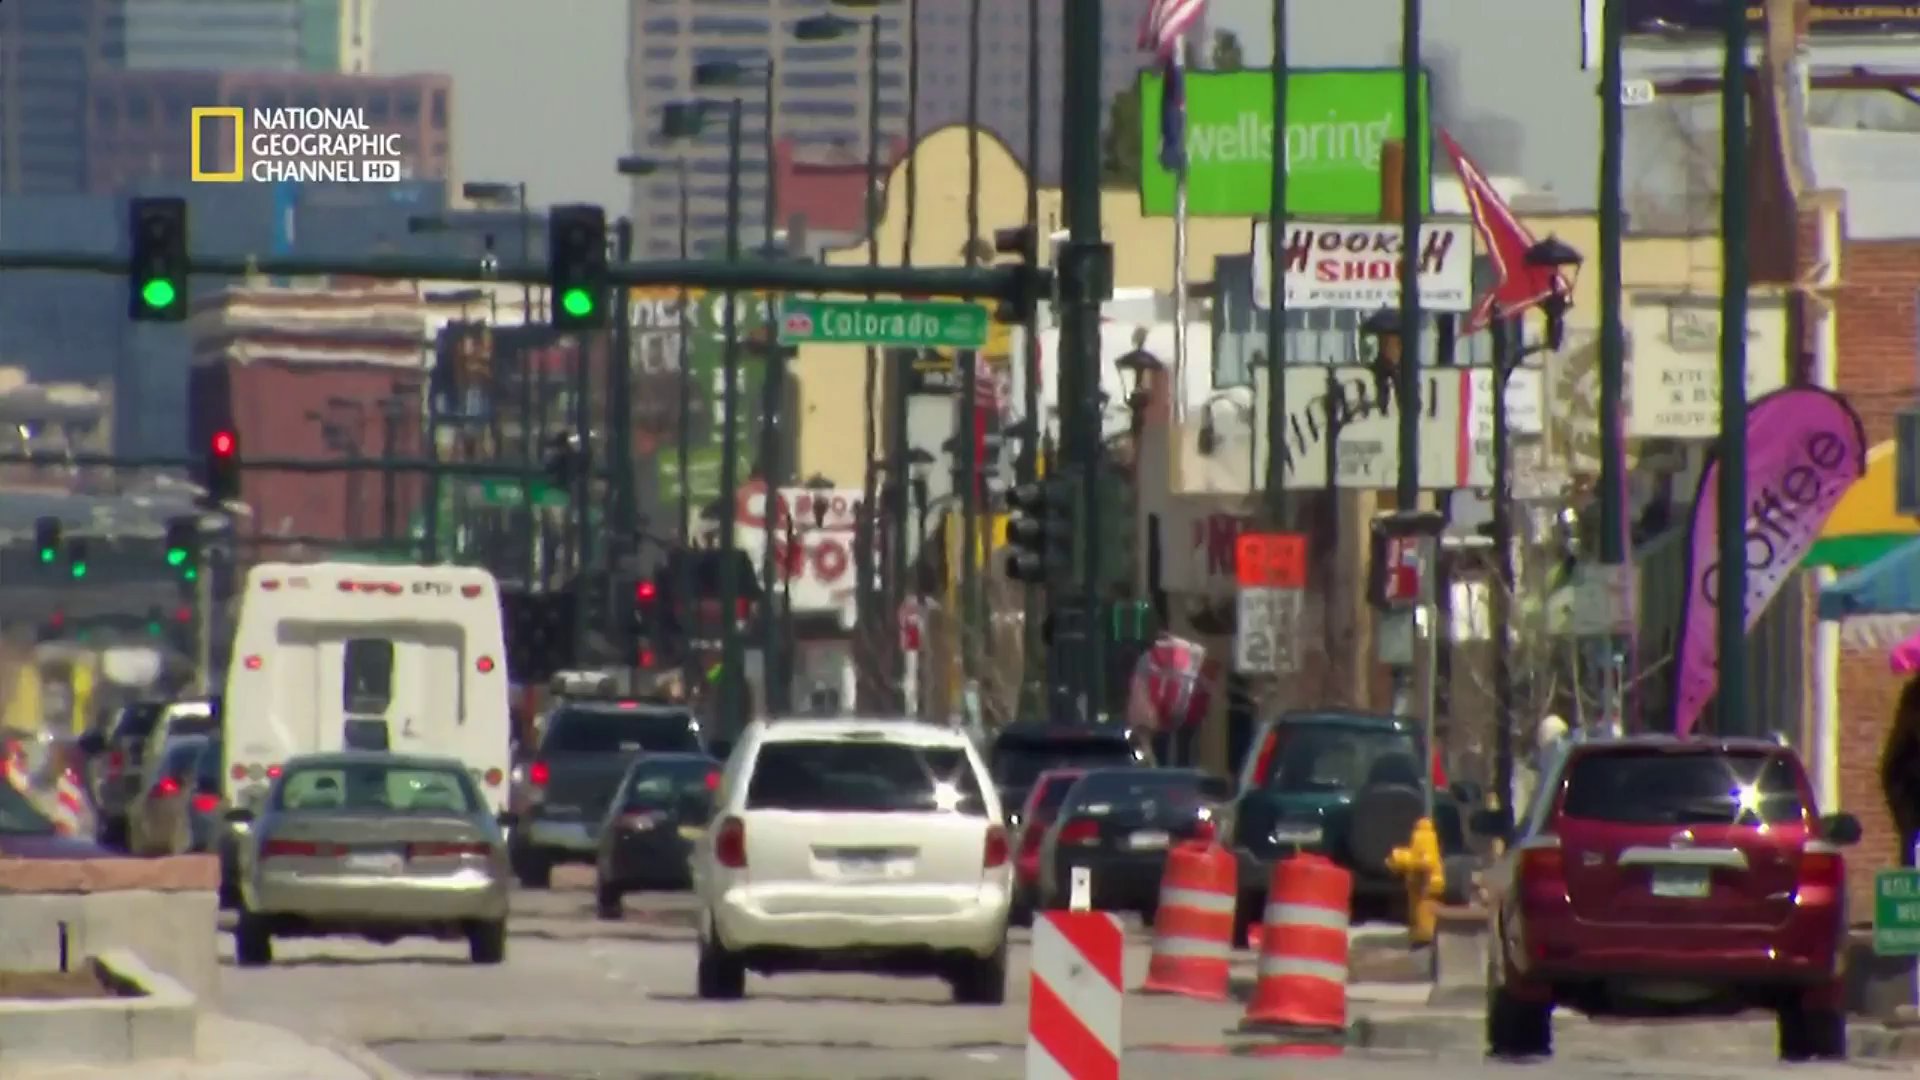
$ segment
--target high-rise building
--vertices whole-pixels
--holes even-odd
[[[84,190],[87,170],[85,138],[90,73],[98,68],[119,66],[125,58],[123,0],[13,0],[0,4],[0,192],[67,194]]]
[[[725,222],[727,151],[724,109],[712,113],[701,136],[678,146],[661,139],[662,108],[671,101],[742,99],[742,202],[746,244],[757,245],[763,228],[767,178],[765,90],[754,84],[721,90],[694,86],[694,66],[709,61],[730,61],[760,72],[770,57],[775,65],[776,131],[806,154],[843,159],[864,157],[870,130],[870,35],[867,29],[833,41],[800,41],[792,30],[799,19],[829,12],[829,0],[630,0],[629,75],[631,140],[635,152],[667,162],[685,154],[689,171],[690,235],[696,250],[711,250],[721,243]],[[880,106],[877,115],[882,147],[891,146],[906,130],[902,6],[879,9]],[[648,257],[669,257],[677,243],[677,183],[671,168],[636,182],[633,206],[638,251]]]
[[[214,70],[363,72],[368,69],[372,0],[137,0],[125,4],[126,67],[137,70]]]

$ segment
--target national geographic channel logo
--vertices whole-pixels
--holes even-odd
[[[360,108],[244,108],[232,106],[191,108],[191,180],[198,182],[392,183],[409,178],[398,133],[373,131]],[[231,143],[222,138],[230,125]]]

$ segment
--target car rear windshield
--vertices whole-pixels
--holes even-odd
[[[767,743],[759,751],[747,792],[747,809],[825,812],[911,812],[944,811],[983,817],[987,811],[978,781],[964,752],[956,748],[933,748],[878,741],[829,740],[798,740]]]
[[[223,743],[217,739],[203,744],[195,764],[195,778],[201,785],[219,786],[223,774]]]
[[[710,795],[712,781],[717,781],[719,767],[717,763],[695,759],[676,759],[668,761],[643,762],[632,774],[625,793],[626,806],[635,809],[655,809],[683,804],[693,799],[704,799]]]
[[[1045,736],[1003,736],[994,744],[990,768],[995,782],[1003,786],[1019,788],[1028,787],[1046,770],[1061,768],[1092,768],[1133,765],[1135,761],[1132,749],[1122,738],[1051,737]]]
[[[550,718],[541,746],[542,754],[585,754],[635,752],[662,753],[697,752],[702,749],[691,715],[680,711],[630,711],[563,709]]]
[[[1802,820],[1805,813],[1795,768],[1789,758],[1765,753],[1673,752],[1652,750],[1586,753],[1577,757],[1569,764],[1561,813],[1564,817],[1624,824],[1660,825],[1775,824]]]
[[[1083,809],[1099,807],[1137,807],[1151,805],[1171,805],[1198,809],[1204,776],[1195,770],[1127,769],[1088,773],[1072,790],[1071,798],[1076,807]]]
[[[114,741],[133,739],[144,739],[151,733],[163,711],[164,706],[157,704],[128,706],[122,711],[114,726],[111,737]]]
[[[1350,792],[1375,784],[1421,785],[1423,781],[1415,741],[1408,733],[1338,724],[1303,722],[1282,722],[1272,727],[1268,745],[1256,760],[1255,786],[1283,793]]]
[[[473,814],[477,803],[468,777],[450,769],[368,763],[342,766],[304,766],[289,770],[282,779],[274,799],[274,809],[296,812],[331,811],[364,811],[401,814]]]

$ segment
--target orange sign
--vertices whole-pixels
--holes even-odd
[[[1276,588],[1295,589],[1304,588],[1306,583],[1307,539],[1304,534],[1278,533],[1242,533],[1236,541],[1236,576],[1238,585],[1243,588]]]

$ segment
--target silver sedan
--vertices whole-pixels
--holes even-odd
[[[364,751],[299,757],[287,763],[258,807],[230,810],[228,818],[238,832],[238,881],[241,905],[235,931],[236,959],[243,967],[270,964],[274,937],[353,935],[386,944],[411,935],[468,941],[473,963],[500,964],[505,954],[509,872],[504,838],[485,799],[461,761]]]

